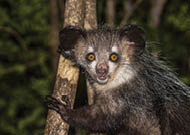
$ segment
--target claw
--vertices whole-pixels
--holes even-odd
[[[67,95],[62,95],[62,101],[64,101],[65,102],[67,107],[70,108],[71,106],[69,99]]]
[[[70,102],[67,96],[65,95],[63,95],[61,100],[65,103],[63,103],[61,102],[55,98],[52,97],[48,95],[48,96],[45,97],[45,103],[48,108],[49,109],[53,110],[60,114],[61,116],[64,120],[68,117],[69,113],[68,113],[71,109],[70,107],[70,105],[71,107]]]
[[[56,99],[52,97],[49,95],[45,97],[45,103],[49,109],[56,110],[54,111],[60,112],[60,106],[63,105],[63,104]]]
[[[55,104],[51,102],[48,102],[46,103],[48,108],[52,110],[55,110],[56,112],[60,112],[60,108]]]

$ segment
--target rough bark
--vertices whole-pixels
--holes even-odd
[[[75,26],[83,27],[84,25],[84,18],[85,8],[85,4],[84,0],[67,0],[66,3],[65,8],[65,12],[64,17],[65,15],[64,19],[65,18],[64,22],[64,26],[72,25]]]
[[[161,14],[162,14],[164,7],[167,1],[168,0],[152,0],[151,3],[152,1],[151,12],[150,10],[151,14],[151,18],[150,23],[153,28],[155,28],[159,27]]]
[[[60,100],[62,95],[68,95],[69,98],[71,102],[73,108],[75,96],[79,73],[79,69],[75,67],[73,67],[73,63],[70,61],[66,59],[61,55],[60,55],[58,67],[57,76],[52,96]],[[64,22],[64,26],[72,25],[75,26],[83,27],[84,23],[84,9],[85,9],[83,0],[67,0],[65,5]],[[45,131],[45,135],[68,135],[69,125],[64,122],[59,115],[59,114],[54,111],[50,110],[49,109],[46,125]]]
[[[84,28],[87,30],[91,29],[95,29],[97,28],[97,24],[96,9],[96,0],[85,0],[85,8],[86,6],[85,11],[85,19]]]
[[[64,122],[61,118],[57,112],[50,110],[49,109],[48,114],[47,120],[46,122],[45,135],[68,135],[69,125]],[[61,101],[61,95],[65,95],[66,94],[68,95],[70,99],[75,96],[75,93],[70,91],[73,91],[73,89],[76,89],[76,85],[69,82],[67,78],[63,78],[58,75],[57,77],[55,87],[52,96],[55,97]],[[71,100],[72,103],[75,102]],[[69,93],[71,94],[67,94],[68,93]]]

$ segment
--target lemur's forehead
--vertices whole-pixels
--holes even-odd
[[[94,46],[90,46],[87,48],[87,52],[94,52],[98,51],[102,52],[106,51],[118,53],[119,51],[119,50],[118,46],[115,45],[108,47],[108,45],[106,49],[104,45],[104,47],[100,47],[101,45],[98,47],[94,48]]]
[[[93,33],[88,33],[86,42],[88,47],[87,48],[87,52],[107,52],[111,53],[112,52],[117,52],[115,53],[119,52],[118,39],[118,35],[115,33],[110,32],[106,31],[97,31]]]

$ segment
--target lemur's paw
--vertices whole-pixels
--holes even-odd
[[[67,111],[68,110],[70,109],[70,103],[68,97],[65,95],[62,96],[62,101],[65,103],[63,103],[56,99],[50,96],[46,96],[45,101],[46,104],[49,109],[54,110],[60,114],[61,116],[65,114]]]

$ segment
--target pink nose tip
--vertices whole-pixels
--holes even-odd
[[[109,70],[109,66],[105,63],[99,63],[101,64],[97,64],[96,67],[96,72],[99,74],[107,74],[108,70]]]
[[[97,64],[97,68],[100,69],[106,69],[107,68],[107,64],[103,63],[99,63],[101,64]]]

